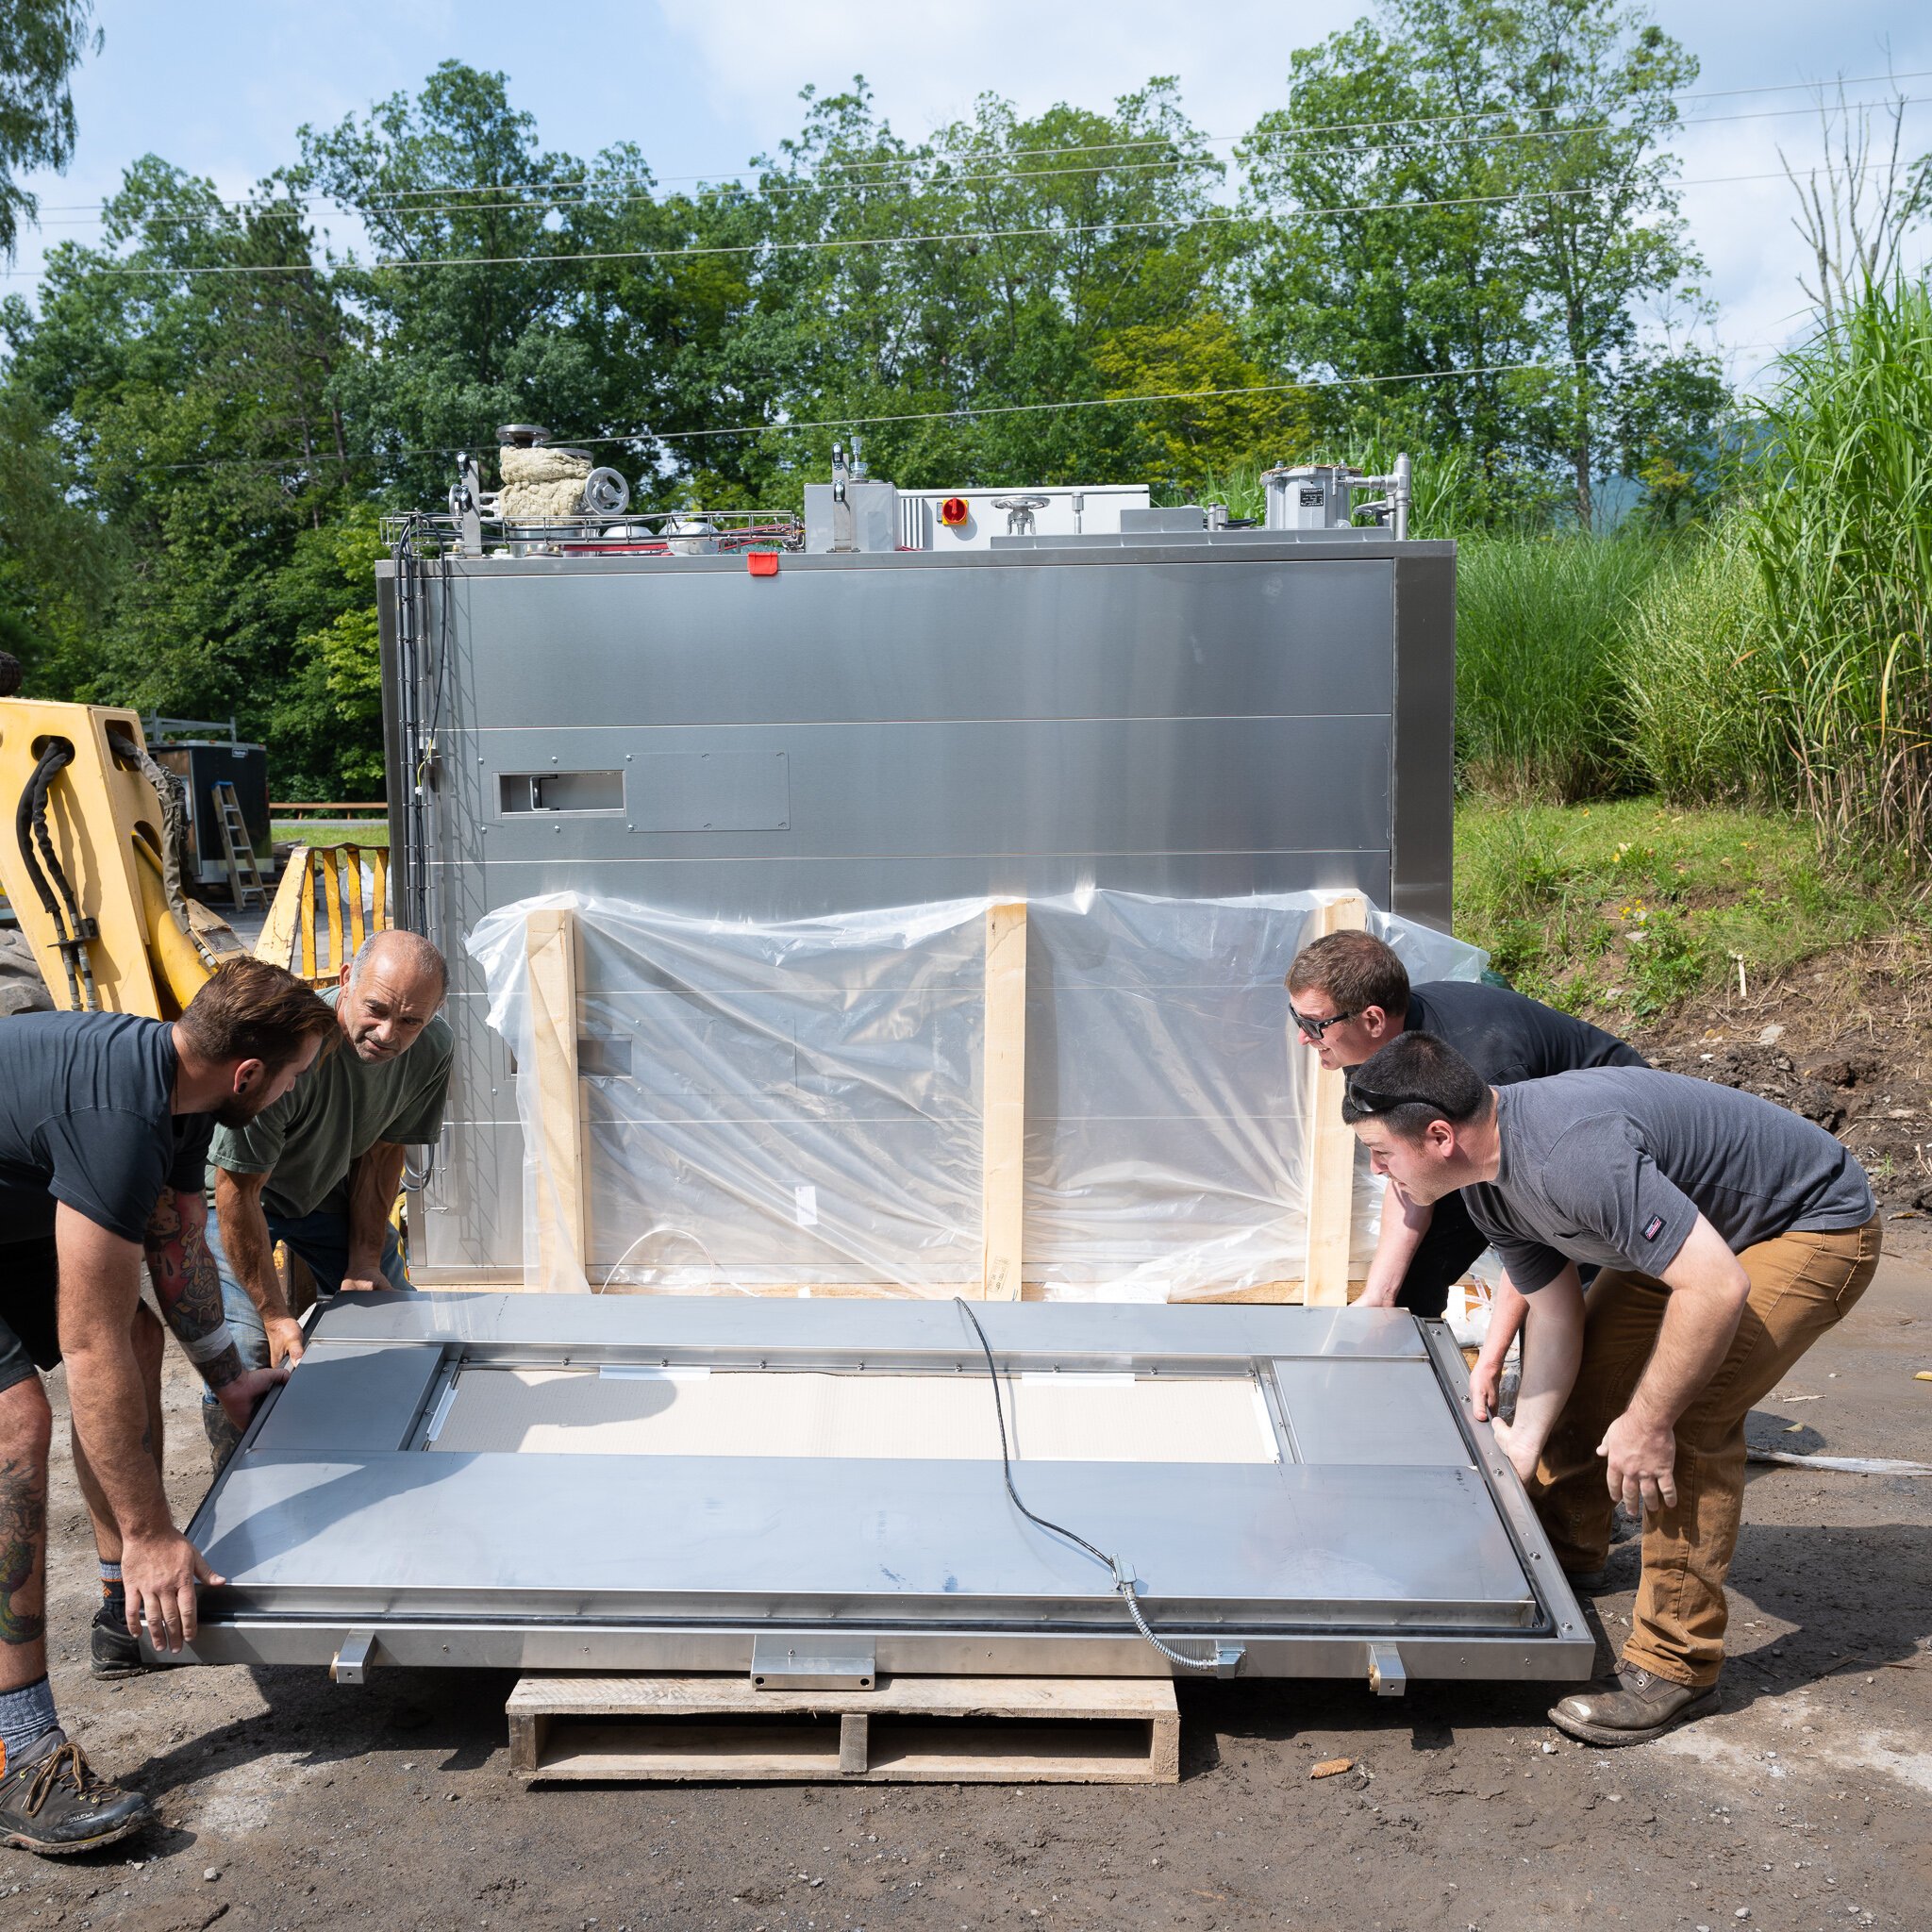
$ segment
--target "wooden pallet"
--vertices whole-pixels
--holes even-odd
[[[747,1675],[527,1676],[518,1682],[508,1702],[512,1771],[525,1781],[741,1782],[1177,1783],[1179,1719],[1171,1679],[879,1676],[874,1690],[772,1690],[755,1688]]]

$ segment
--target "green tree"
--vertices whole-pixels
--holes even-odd
[[[566,327],[566,291],[576,279],[570,266],[549,258],[571,252],[554,214],[557,201],[615,195],[648,188],[648,176],[593,180],[575,158],[539,147],[533,116],[510,107],[506,75],[480,72],[452,60],[439,65],[416,98],[399,93],[330,130],[300,129],[301,163],[290,172],[293,186],[330,200],[362,222],[380,267],[351,250],[333,262],[333,288],[359,323],[362,353],[345,365],[333,391],[399,502],[420,508],[441,500],[459,449],[491,447],[498,424],[531,419],[575,434],[594,428],[596,402],[587,351]]]
[[[1266,116],[1242,146],[1248,205],[1271,223],[1249,276],[1257,332],[1282,361],[1415,391],[1440,446],[1474,449],[1509,501],[1559,484],[1578,523],[1593,523],[1599,486],[1622,441],[1616,402],[1629,376],[1671,359],[1644,330],[1646,309],[1704,312],[1665,143],[1678,123],[1674,95],[1696,77],[1696,61],[1641,12],[1613,0],[1382,0],[1375,17],[1292,57],[1291,107]]]
[[[37,652],[44,694],[239,719],[269,739],[279,780],[325,785],[357,745],[339,721],[309,715],[288,700],[305,680],[298,640],[325,628],[343,597],[331,579],[322,607],[291,595],[297,538],[331,525],[352,494],[347,431],[329,398],[345,349],[343,315],[311,268],[311,239],[283,183],[268,182],[239,208],[223,204],[212,186],[150,157],[135,164],[106,210],[100,245],[52,250],[37,315],[14,300],[0,316],[8,349],[4,391],[14,420],[43,425],[42,444],[58,452],[63,505],[110,537],[111,573],[94,592],[92,622],[56,625],[55,645]],[[33,562],[39,609],[73,609],[80,589],[47,557]]]
[[[37,218],[38,200],[17,183],[16,171],[46,168],[63,172],[71,158],[75,135],[75,121],[69,82],[72,71],[90,49],[97,53],[103,43],[101,32],[87,33],[92,0],[0,0],[0,257],[12,260],[21,225]]]

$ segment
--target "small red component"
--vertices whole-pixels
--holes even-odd
[[[941,517],[942,525],[948,527],[956,527],[966,523],[970,517],[970,506],[963,497],[952,496],[945,499],[941,506]]]
[[[772,550],[754,550],[746,553],[748,572],[753,576],[774,576],[779,573],[779,553]]]

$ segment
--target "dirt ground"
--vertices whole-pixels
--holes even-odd
[[[1887,1209],[1908,1214],[1932,1210],[1932,1000],[1919,960],[1895,942],[1881,941],[1820,957],[1764,985],[1725,985],[1719,993],[1689,1002],[1663,1022],[1630,1026],[1627,1036],[1661,1068],[1708,1078],[1775,1100],[1838,1134],[1861,1160]]]
[[[140,1781],[158,1800],[161,1826],[113,1850],[59,1864],[0,1850],[1,1926],[498,1928],[527,1932],[722,1927],[737,1932],[855,1932],[855,1928],[1286,1925],[1379,1932],[1613,1924],[1643,1928],[1925,1927],[1932,1912],[1932,1480],[1754,1468],[1734,1591],[1734,1650],[1722,1714],[1653,1745],[1606,1754],[1569,1742],[1544,1722],[1547,1692],[1418,1686],[1398,1702],[1353,1685],[1183,1684],[1183,1777],[1177,1788],[520,1787],[508,1774],[501,1674],[379,1674],[364,1688],[335,1688],[320,1670],[192,1669],[101,1687],[87,1676],[85,1641],[95,1585],[84,1517],[62,1455],[57,1457],[49,1631],[63,1717],[104,1771]],[[1754,1441],[1812,1451],[1932,1459],[1932,1245],[1926,1224],[1907,1222],[1873,1291],[1753,1420]],[[173,1356],[169,1462],[182,1521],[201,1491],[207,1469],[189,1374]],[[1626,1627],[1638,1552],[1623,1543],[1597,1607],[1607,1641]],[[1311,1782],[1309,1766],[1338,1756],[1356,1760],[1352,1774]]]

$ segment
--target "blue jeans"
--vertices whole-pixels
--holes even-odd
[[[348,1224],[344,1213],[326,1207],[289,1220],[264,1208],[271,1242],[282,1241],[309,1267],[321,1301],[339,1293],[348,1257]],[[214,1215],[208,1222],[208,1245],[220,1277],[225,1321],[245,1370],[269,1366],[269,1350],[261,1316],[227,1258]],[[411,1292],[393,1226],[385,1224],[381,1268],[391,1289]],[[213,1393],[204,1390],[204,1402],[214,1407]]]

